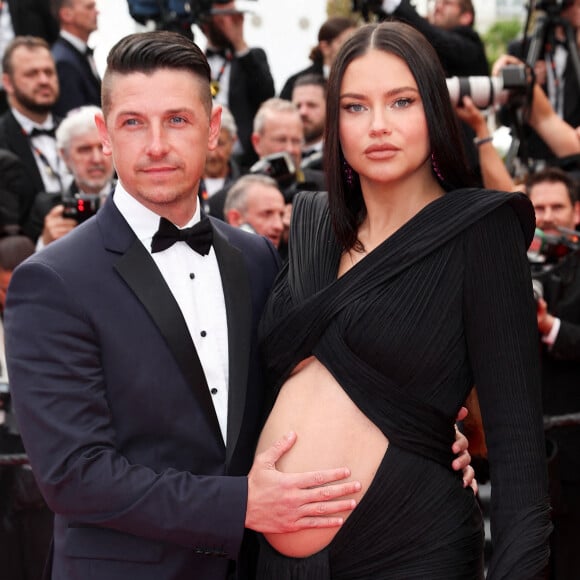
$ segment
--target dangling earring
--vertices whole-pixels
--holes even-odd
[[[432,166],[434,173],[436,174],[440,181],[444,181],[444,178],[440,170],[437,162],[435,156],[434,151],[431,156]]]
[[[351,186],[352,188],[354,178],[353,175],[353,169],[345,159],[343,159],[343,174],[346,181],[350,188]]]

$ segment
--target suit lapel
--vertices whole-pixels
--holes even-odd
[[[171,292],[149,253],[131,231],[113,203],[107,203],[98,214],[107,214],[114,217],[114,221],[122,220],[125,229],[131,233],[132,240],[115,265],[115,269],[141,302],[157,326],[174,356],[180,369],[191,387],[203,411],[208,418],[215,436],[221,441],[222,437],[214,407],[200,360],[180,309]],[[120,235],[118,230],[108,238],[108,245],[111,250],[111,242],[119,248]],[[103,224],[112,224],[110,219],[98,219]],[[105,218],[105,215],[98,215],[98,218]]]
[[[214,246],[221,274],[228,325],[229,379],[227,440],[226,462],[229,463],[239,436],[243,419],[247,393],[247,382],[251,340],[252,320],[251,298],[249,280],[243,257],[240,251],[232,247],[214,225]]]

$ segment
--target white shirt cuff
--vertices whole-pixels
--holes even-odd
[[[541,337],[542,342],[550,346],[554,344],[557,338],[560,328],[561,324],[561,320],[558,318],[554,318],[554,323],[549,333]]]
[[[387,14],[391,14],[398,8],[401,3],[402,0],[383,0],[382,6],[382,10]]]

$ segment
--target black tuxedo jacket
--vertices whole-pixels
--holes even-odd
[[[228,106],[236,122],[239,139],[244,151],[243,156],[238,161],[244,170],[249,167],[258,159],[251,142],[254,117],[261,103],[275,95],[275,88],[265,51],[260,48],[252,48],[244,56],[232,58],[228,97]]]
[[[86,105],[100,106],[100,94],[101,82],[93,73],[87,57],[79,51],[65,39],[59,36],[52,48],[52,52],[56,65],[60,89],[60,96],[52,111],[59,116],[63,117],[71,110]]]
[[[37,36],[43,38],[51,45],[58,38],[59,32],[59,23],[53,16],[50,9],[50,0],[8,0],[8,4],[10,12],[14,34],[18,36],[27,35]]]
[[[20,160],[25,169],[26,186],[21,191],[15,192],[18,196],[19,201],[18,206],[19,222],[23,224],[29,213],[36,193],[45,189],[43,181],[32,151],[29,139],[23,132],[20,125],[10,110],[0,116],[0,148],[9,150],[17,156]]]
[[[549,312],[561,319],[561,326],[556,341],[552,347],[542,344],[542,377],[543,413],[549,416],[576,413],[580,413],[580,253],[576,252],[567,256],[552,270],[540,276],[544,289],[544,295],[547,302]],[[561,479],[580,482],[580,426],[568,426],[548,431],[548,436],[558,444],[558,460]]]
[[[114,203],[108,203],[90,219],[19,266],[13,274],[5,316],[7,356],[12,395],[26,450],[41,490],[55,515],[53,579],[91,578],[157,580],[225,580],[231,561],[237,559],[244,533],[248,473],[261,420],[262,380],[255,339],[258,321],[279,265],[275,249],[266,239],[243,232],[212,219],[215,235],[214,246],[221,274],[227,314],[229,351],[229,397],[227,441],[224,445],[206,380],[183,316],[149,252],[136,237]]]
[[[23,222],[25,209],[22,205],[27,205],[29,201],[35,199],[36,191],[27,171],[24,165],[18,156],[10,150],[0,148],[0,225],[18,225],[22,226]]]

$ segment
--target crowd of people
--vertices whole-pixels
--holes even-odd
[[[112,47],[101,79],[88,43],[99,22],[95,0],[7,0],[0,2],[0,297],[0,381],[8,386],[0,412],[0,573],[22,580],[83,578],[176,580],[481,578],[572,579],[580,568],[580,397],[576,383],[580,368],[580,133],[577,110],[580,90],[569,45],[546,46],[532,66],[526,64],[528,41],[516,38],[498,61],[489,65],[471,0],[434,0],[423,17],[410,0],[373,2],[374,23],[352,17],[329,17],[321,26],[308,64],[300,62],[277,94],[265,47],[250,47],[244,35],[244,12],[231,0],[214,1],[198,23],[208,41],[204,54],[186,26],[130,34]],[[513,119],[514,107],[479,109],[467,93],[452,105],[445,78],[500,75],[510,65],[528,71],[525,103],[518,94],[518,134],[526,171],[515,175],[494,145],[493,127]],[[492,552],[484,561],[484,531],[471,461],[485,468],[474,476],[490,480]],[[580,37],[580,0],[564,1],[554,35],[561,40],[568,26]],[[480,456],[471,458],[463,432],[484,442]]]

